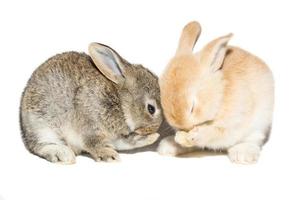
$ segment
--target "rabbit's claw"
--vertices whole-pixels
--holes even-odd
[[[110,147],[103,147],[99,149],[98,149],[94,155],[91,155],[94,157],[95,161],[99,162],[103,161],[106,162],[110,162],[119,161],[120,159],[119,155],[117,151]]]

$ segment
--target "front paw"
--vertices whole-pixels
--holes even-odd
[[[233,163],[242,164],[252,164],[256,163],[259,157],[260,151],[261,150],[259,146],[255,144],[247,143],[240,143],[242,144],[238,144],[228,149],[228,155],[230,159]]]
[[[159,137],[160,135],[157,133],[152,133],[154,134],[146,135],[147,136],[137,135],[135,136],[134,139],[136,141],[136,145],[137,147],[141,147],[153,144]]]
[[[74,152],[68,146],[62,145],[53,144],[49,144],[42,147],[39,152],[38,152],[40,156],[51,162],[65,164],[74,164],[76,161],[76,156]]]
[[[120,159],[118,152],[111,147],[100,147],[102,148],[98,148],[95,152],[92,153],[92,157],[98,162],[102,161],[107,162],[119,161]]]
[[[190,133],[182,131],[178,131],[175,136],[175,141],[179,144],[185,147],[191,147],[195,145],[195,138]]]
[[[174,137],[175,136],[169,136],[161,140],[158,146],[157,151],[160,154],[166,156],[176,156],[181,154],[186,153],[191,151],[191,149],[182,147],[182,146],[175,142]]]
[[[177,132],[175,137],[175,141],[185,147],[191,147],[196,146],[201,148],[205,147],[208,143],[210,139],[211,136],[215,133],[214,130],[215,130],[213,127],[209,126],[198,126],[187,132],[181,131]]]

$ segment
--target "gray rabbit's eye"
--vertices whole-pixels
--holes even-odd
[[[152,116],[155,112],[155,107],[153,105],[149,104],[147,106],[148,111]]]

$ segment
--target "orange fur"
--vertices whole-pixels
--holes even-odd
[[[271,124],[274,98],[273,89],[273,79],[272,74],[266,64],[257,57],[244,50],[237,47],[227,46],[227,43],[232,36],[231,34],[218,38],[209,43],[199,53],[193,53],[192,50],[198,37],[196,33],[200,33],[200,29],[195,32],[196,22],[193,22],[186,25],[182,33],[176,55],[172,58],[160,79],[161,100],[165,116],[168,122],[173,126],[181,131],[176,135],[175,140],[184,146],[191,146],[228,149],[228,150],[241,142],[250,143],[251,148],[256,150],[256,146],[261,146],[266,137],[266,132]],[[186,139],[193,135],[193,140],[189,141]],[[239,150],[245,147],[245,145],[239,145]],[[245,149],[249,149],[250,147],[246,145]],[[194,138],[201,138],[200,141]],[[212,122],[209,126],[207,122]]]

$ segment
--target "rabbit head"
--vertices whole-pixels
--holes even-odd
[[[162,115],[160,99],[160,93],[158,79],[155,75],[141,65],[137,65],[131,64],[124,59],[113,49],[105,45],[97,43],[92,43],[89,47],[89,52],[92,59],[96,66],[105,77],[111,81],[112,81],[116,88],[124,115],[131,132],[134,132],[141,135],[147,135],[157,131],[162,121]]]
[[[232,35],[230,34],[216,39],[209,43],[200,51],[196,53],[193,53],[193,48],[200,34],[201,30],[200,24],[194,21],[186,25],[183,30],[176,53],[169,63],[160,80],[161,98],[162,106],[164,110],[164,114],[168,122],[177,129],[184,130],[190,130],[195,126],[213,120],[221,103],[222,99],[224,85],[223,82],[223,74],[221,68],[227,49],[227,43]]]

